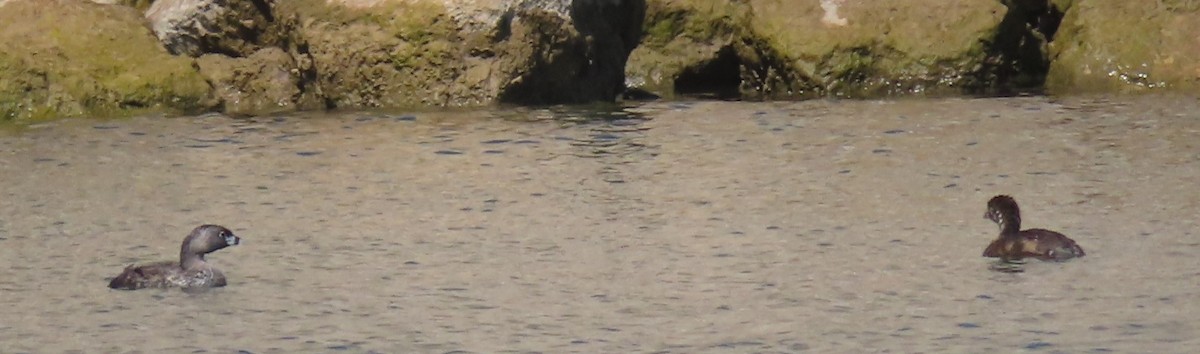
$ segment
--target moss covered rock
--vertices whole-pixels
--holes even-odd
[[[727,95],[730,86],[735,87],[735,95],[766,98],[790,98],[826,95],[858,97],[935,92],[960,92],[993,84],[986,75],[987,63],[996,59],[988,46],[997,34],[1007,10],[1000,2],[950,2],[937,0],[884,2],[828,0],[813,1],[752,0],[735,2],[711,0],[649,0],[644,43],[632,54],[627,72],[631,86],[641,85],[668,95],[676,91],[718,90],[717,95]]]
[[[1046,84],[1048,91],[1058,94],[1090,92],[1139,92],[1162,88],[1195,92],[1200,90],[1200,42],[1196,39],[1200,30],[1200,3],[1192,1],[1168,0],[1147,2],[1111,0],[1079,1],[1060,0],[1053,2],[1065,15],[1051,45],[1052,61]]]
[[[754,91],[748,81],[742,88],[742,78],[751,74],[756,68],[743,64],[741,59],[752,57],[754,53],[741,44],[753,41],[759,37],[752,33],[750,9],[745,3],[714,0],[649,0],[647,4],[642,43],[630,56],[626,69],[627,85],[671,97],[676,93],[711,92],[724,96],[738,95],[743,91]],[[801,82],[787,84],[789,89],[794,87],[798,90],[811,86]]]
[[[301,19],[296,31],[317,75],[313,86],[329,107],[351,108],[356,107],[450,106],[452,100],[471,101],[469,97],[452,94],[450,83],[463,72],[467,63],[459,59],[464,44],[442,6],[429,2],[383,2],[369,6],[330,5],[323,0],[299,0],[277,4],[277,16],[291,16]]]
[[[351,107],[469,106],[505,102],[529,104],[550,103],[573,103],[613,99],[623,89],[624,61],[638,41],[644,0],[594,1],[549,0],[536,2],[499,0],[485,1],[409,1],[297,0],[275,3],[275,17],[299,19],[295,28],[299,52],[311,59],[315,80],[313,85],[328,107]]]
[[[170,56],[145,26],[141,16],[132,8],[114,5],[101,5],[82,0],[14,0],[6,3],[0,11],[0,42],[6,47],[0,54],[0,120],[25,120],[72,116],[113,116],[163,111],[170,112],[197,112],[211,108],[215,102],[209,95],[210,87],[197,72],[191,59]]]
[[[212,84],[215,96],[221,101],[220,110],[226,114],[247,116],[268,114],[308,109],[318,109],[323,107],[313,93],[305,91],[303,73],[296,69],[297,66],[290,55],[278,47],[264,48],[245,58],[235,58],[220,54],[207,54],[197,59],[201,74]]]
[[[921,93],[933,91],[962,92],[964,88],[988,86],[989,82],[979,82],[977,75],[988,59],[988,44],[996,35],[1007,9],[999,2],[925,0],[898,2],[840,1],[834,0],[793,2],[754,0],[754,31],[769,35],[768,40],[775,45],[804,76],[815,78],[831,94],[851,96],[872,96],[897,93]]]

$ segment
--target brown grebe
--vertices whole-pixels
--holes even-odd
[[[1005,195],[994,196],[989,202],[985,217],[997,223],[1001,229],[999,237],[988,246],[983,253],[983,257],[998,257],[1005,261],[1016,260],[1029,257],[1047,261],[1061,261],[1084,256],[1085,252],[1075,241],[1058,232],[1042,229],[1034,229],[1020,230],[1020,213],[1017,203],[1012,197]]]

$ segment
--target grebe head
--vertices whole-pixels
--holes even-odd
[[[191,264],[197,261],[203,262],[205,254],[213,252],[230,246],[234,246],[240,244],[240,238],[227,228],[217,225],[201,225],[193,230],[184,240],[181,247],[180,260],[181,264],[186,268]]]
[[[1016,202],[1012,197],[1005,195],[998,195],[989,200],[987,210],[983,217],[991,220],[999,225],[1002,230],[1007,226],[1014,226],[1019,227],[1020,221],[1019,207]]]
[[[987,210],[983,217],[999,223],[1005,215],[1015,214],[1019,215],[1019,210],[1015,201],[1012,197],[1005,195],[998,195],[989,200],[987,206]]]

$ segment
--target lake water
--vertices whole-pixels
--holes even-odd
[[[512,109],[419,113],[363,112],[241,119],[218,116],[60,121],[0,135],[0,352],[53,352],[645,353],[940,352],[1192,353],[1200,348],[1200,233],[1200,104],[1195,98],[1147,96],[1131,98],[1030,98],[762,103],[675,102],[588,109]],[[245,243],[208,256],[229,277],[229,286],[195,295],[175,290],[114,291],[105,285],[129,263],[177,259],[180,239],[201,222],[228,225]],[[1089,256],[1066,263],[1027,262],[1022,273],[997,273],[980,254],[999,229],[982,215],[989,197],[1009,193],[1021,203],[1025,227],[1058,230],[1077,240]]]

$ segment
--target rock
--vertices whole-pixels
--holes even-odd
[[[305,81],[290,55],[277,47],[264,48],[245,58],[234,58],[219,54],[206,54],[196,60],[201,74],[212,84],[215,96],[221,100],[222,107],[221,111],[227,114],[248,116],[269,114],[304,109],[313,109],[322,108],[317,99],[310,94],[306,95],[303,89]]]
[[[1053,1],[1054,6],[1065,15],[1050,46],[1051,64],[1046,84],[1047,91],[1058,94],[1093,92],[1125,93],[1164,89],[1194,92],[1200,88],[1200,43],[1195,35],[1200,32],[1200,3],[1188,1],[1154,1],[1150,2],[1106,0],[1086,1],[1061,1]]]
[[[646,37],[632,55],[627,70],[630,85],[670,96],[674,93],[702,93],[719,97],[764,98],[799,98],[821,96],[872,97],[900,94],[957,93],[996,86],[987,71],[1002,53],[989,52],[987,44],[993,41],[1008,10],[1000,2],[949,2],[937,0],[890,2],[843,0],[799,1],[748,0],[735,2],[711,0],[650,0],[648,4]]]
[[[453,82],[471,58],[455,56],[466,44],[458,37],[453,23],[447,18],[441,5],[424,2],[410,4],[386,1],[369,3],[356,2],[346,6],[336,3],[328,5],[322,0],[297,0],[277,4],[278,16],[300,18],[295,37],[302,39],[304,51],[312,58],[313,71],[317,73],[313,84],[329,107],[343,108],[372,107],[443,106],[451,104]],[[481,100],[462,104],[487,102]]]
[[[196,72],[190,59],[171,56],[159,44],[143,23],[141,16],[131,8],[114,5],[103,5],[81,0],[11,0],[4,4],[0,16],[0,43],[4,43],[4,50],[0,51],[0,113],[0,119],[23,120],[70,116],[107,116],[159,112],[192,113],[210,109],[215,102],[209,95],[209,86]]]
[[[625,61],[639,39],[645,0],[516,1],[442,0],[158,0],[146,13],[158,37],[174,53],[196,56],[216,53],[231,58],[245,58],[265,48],[278,47],[293,58],[290,70],[306,97],[317,97],[330,108],[436,106],[471,106],[502,102],[525,103],[573,103],[613,99],[623,88]],[[202,61],[229,109],[249,100],[248,112],[260,111],[261,102],[276,102],[277,97],[250,98],[266,91],[242,86],[260,80],[231,79],[224,70],[239,66],[242,78],[257,65],[243,60],[239,65],[216,56]]]
[[[644,38],[630,56],[626,70],[628,87],[670,97],[680,94],[702,93],[719,97],[737,97],[754,91],[749,80],[743,88],[743,76],[755,71],[763,72],[772,65],[776,66],[776,72],[794,72],[789,68],[779,68],[784,63],[772,63],[758,68],[743,64],[741,59],[750,59],[756,56],[755,51],[744,44],[761,39],[751,33],[750,24],[752,20],[749,6],[743,2],[671,0],[648,0]],[[815,89],[814,85],[801,82],[784,83],[784,91],[798,91]]]
[[[303,39],[318,74],[317,85],[331,107],[469,106],[502,102],[525,103],[572,103],[614,99],[623,86],[624,61],[636,43],[641,26],[642,0],[477,1],[473,0],[415,1],[382,0],[368,1],[335,0],[326,5],[323,1],[300,0],[277,3],[278,17],[289,13],[301,19],[297,37]]]
[[[639,44],[645,8],[645,1],[560,1],[556,7],[553,1],[524,1],[511,9],[512,17],[506,26],[511,32],[503,45],[505,53],[513,56],[513,61],[504,79],[514,84],[501,88],[500,101],[525,104],[574,103],[602,100],[611,102],[624,88],[624,68],[630,53]]]
[[[155,34],[171,53],[197,57],[204,54],[217,53],[237,57],[247,56],[268,45],[277,45],[271,40],[276,38],[272,26],[275,22],[271,7],[274,0],[157,0],[150,6],[145,15]]]

